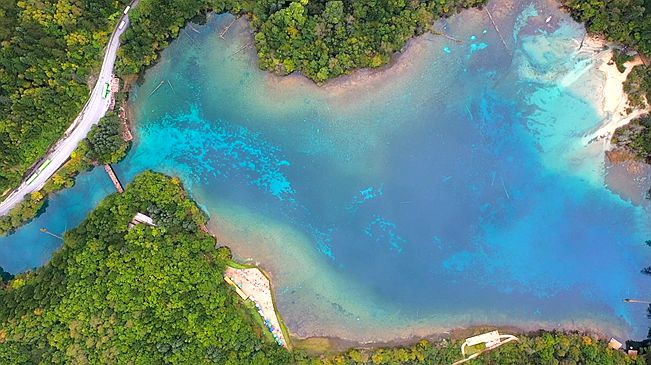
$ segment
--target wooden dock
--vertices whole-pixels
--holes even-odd
[[[105,164],[104,166],[105,170],[111,179],[116,189],[119,193],[123,193],[124,191],[123,187],[113,169],[111,165],[109,164]]]

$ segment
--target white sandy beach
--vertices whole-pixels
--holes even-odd
[[[615,130],[627,124],[632,120],[641,116],[649,112],[649,108],[643,109],[635,109],[630,113],[626,112],[629,107],[628,102],[628,98],[623,89],[623,84],[631,71],[636,66],[643,63],[639,56],[632,60],[623,64],[626,68],[624,72],[619,72],[615,63],[611,61],[613,53],[613,49],[609,49],[600,53],[598,70],[604,74],[604,81],[601,99],[601,108],[606,117],[598,129],[586,136],[586,143],[591,143],[597,141],[601,142],[605,151],[610,148],[610,142]],[[606,45],[605,41],[601,39],[589,37],[584,44],[591,48],[599,48]]]

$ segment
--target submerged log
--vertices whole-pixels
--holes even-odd
[[[224,37],[225,35],[238,18],[236,17],[220,32],[220,38],[224,39]]]
[[[150,97],[164,84],[165,80],[162,80],[155,89],[151,91],[149,95]]]
[[[488,7],[486,7],[484,8],[489,17],[489,18],[504,46],[509,52],[510,50],[505,41],[505,40],[502,35],[492,16],[491,12],[489,11]]]

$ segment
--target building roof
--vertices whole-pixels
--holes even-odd
[[[495,331],[488,332],[483,334],[467,338],[465,342],[467,346],[473,346],[481,343],[485,343],[489,344],[501,341],[499,333],[496,329]]]
[[[614,338],[611,338],[608,344],[608,347],[613,349],[618,350],[621,348],[622,348],[623,344]]]

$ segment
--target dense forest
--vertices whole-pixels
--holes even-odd
[[[49,195],[54,192],[71,187],[75,184],[75,177],[81,172],[88,170],[97,164],[116,163],[126,156],[130,143],[123,139],[124,126],[118,115],[113,112],[109,112],[97,124],[92,127],[86,139],[82,140],[79,145],[71,155],[69,160],[49,179],[42,189],[31,194],[24,199],[6,214],[0,217],[0,237],[12,233],[19,227],[35,218],[45,207]]]
[[[125,156],[130,145],[131,144],[123,139],[123,124],[119,116],[114,112],[108,112],[97,124],[93,126],[87,137],[89,148],[88,158],[101,164],[110,164],[120,162]]]
[[[78,227],[66,234],[64,244],[47,265],[31,273],[18,276],[0,294],[0,364],[64,363],[87,364],[200,364],[204,363],[231,364],[290,364],[290,354],[270,341],[263,340],[259,329],[254,327],[250,311],[242,306],[238,296],[223,281],[224,259],[215,248],[215,239],[197,228],[206,218],[193,202],[188,199],[178,180],[148,172],[137,177],[124,194],[110,196]],[[129,229],[128,225],[137,211],[151,215],[158,226],[139,225]]]
[[[230,259],[229,250],[215,247],[215,239],[198,228],[207,218],[187,196],[178,179],[146,171],[127,187],[126,193],[109,196],[80,225],[65,235],[63,246],[44,267],[14,277],[2,271],[0,290],[0,364],[47,364],[60,363],[89,364],[306,364],[445,364],[460,359],[459,341],[420,342],[412,346],[374,349],[354,349],[335,355],[308,355],[300,350],[289,352],[262,335],[263,328],[256,326],[252,312],[222,279],[225,266]],[[644,358],[632,359],[620,352],[608,349],[603,342],[590,337],[577,334],[540,333],[521,338],[521,342],[506,345],[495,351],[484,355],[473,364],[644,364]],[[129,223],[138,211],[150,215],[157,226],[138,225],[129,229]]]
[[[585,24],[588,31],[603,35],[611,41],[621,43],[624,47],[624,51],[635,50],[647,56],[651,55],[651,1],[647,0],[561,0],[575,20]],[[629,95],[630,100],[633,106],[638,107],[644,106],[644,97],[651,102],[651,67],[648,63],[634,68],[625,85],[625,90]]]
[[[464,8],[483,5],[487,0],[433,0],[413,1],[365,0],[311,0],[288,1],[268,0],[247,1],[209,0],[190,0],[183,2],[168,0],[142,0],[132,14],[132,25],[125,35],[125,43],[121,51],[120,71],[124,74],[136,74],[156,60],[159,52],[178,34],[187,21],[209,10],[250,15],[261,68],[281,74],[297,71],[320,83],[362,67],[376,67],[386,64],[394,53],[400,50],[411,37],[429,30],[434,20],[443,16],[448,16]]]
[[[616,130],[613,136],[612,141],[615,146],[615,149],[622,149],[632,152],[637,158],[651,164],[651,115],[646,115],[632,121],[627,125]]]
[[[99,69],[104,48],[112,30],[117,16],[121,12],[127,0],[52,0],[32,1],[0,0],[0,152],[0,194],[18,185],[25,173],[63,133],[72,123],[88,97],[93,73]]]

